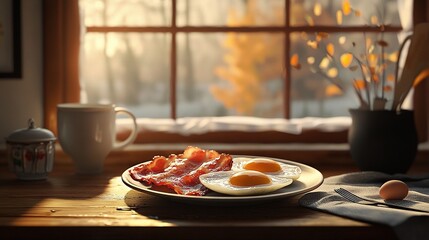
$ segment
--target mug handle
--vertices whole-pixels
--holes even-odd
[[[128,110],[125,108],[119,107],[115,107],[115,114],[117,115],[120,113],[124,113],[124,114],[129,116],[133,121],[133,125],[132,130],[128,138],[123,141],[119,142],[115,141],[114,145],[114,149],[121,149],[130,144],[136,139],[137,135],[137,131],[138,127],[137,123],[136,118],[133,113],[132,113]]]

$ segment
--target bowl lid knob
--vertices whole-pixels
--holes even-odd
[[[27,122],[29,128],[25,128],[16,130],[9,135],[6,139],[7,143],[26,143],[39,142],[52,141],[57,139],[54,135],[50,130],[41,128],[37,128],[35,125],[35,121],[33,118],[29,118]]]

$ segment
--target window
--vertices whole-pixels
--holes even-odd
[[[337,62],[342,52],[355,51],[360,52],[362,48],[370,46],[367,39],[372,39],[373,43],[380,40],[380,35],[389,45],[386,50],[394,63],[395,51],[398,47],[397,33],[401,31],[396,0],[375,1],[285,0],[224,0],[220,1],[200,0],[131,1],[121,0],[79,0],[85,31],[81,48],[81,101],[98,102],[112,102],[129,108],[141,118],[174,119],[190,117],[246,116],[273,119],[283,118],[290,119],[310,117],[329,117],[348,116],[348,109],[358,105],[352,83],[353,73],[339,67]],[[147,135],[139,140],[144,142],[150,136],[152,140],[165,142],[165,137],[177,141],[181,139],[200,141],[218,139],[234,142],[240,141],[297,142],[345,142],[346,130],[331,132],[309,131],[300,135],[279,133],[274,129],[260,132],[253,138],[244,133],[229,138],[228,130],[209,133],[210,139],[205,136],[181,137],[168,134]],[[326,58],[328,45],[333,58]],[[313,49],[316,42],[320,48]]]

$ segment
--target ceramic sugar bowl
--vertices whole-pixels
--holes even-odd
[[[54,145],[56,138],[52,132],[46,129],[35,127],[34,119],[28,119],[28,128],[20,129],[13,132],[6,138],[7,148],[7,154],[9,165],[9,169],[16,174],[19,179],[26,180],[33,180],[46,179],[48,175],[52,170],[53,166],[55,151],[55,147]]]

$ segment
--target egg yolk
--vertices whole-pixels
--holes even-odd
[[[266,159],[254,159],[245,164],[243,168],[247,170],[253,170],[261,172],[277,172],[281,170],[281,166],[276,162],[274,160]]]
[[[260,172],[256,171],[242,171],[232,175],[229,180],[230,184],[233,185],[243,187],[267,184],[271,183],[271,179],[266,175]]]

